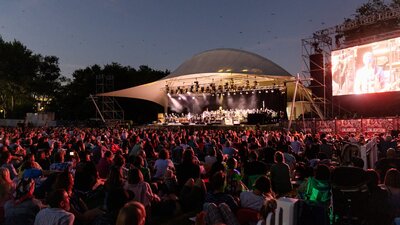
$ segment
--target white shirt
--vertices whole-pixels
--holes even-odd
[[[68,212],[63,209],[57,208],[46,208],[39,211],[39,212],[36,216],[35,220],[34,225],[73,225],[75,217],[72,213]]]
[[[267,197],[263,195],[257,195],[252,191],[242,191],[240,195],[240,201],[241,207],[245,208],[249,208],[258,211],[260,211],[262,207],[266,202],[267,201]]]

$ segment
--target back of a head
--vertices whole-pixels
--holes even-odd
[[[1,155],[1,162],[2,164],[6,163],[9,158],[10,158],[11,154],[9,151],[4,151],[6,152],[2,152]]]
[[[257,155],[256,151],[252,150],[253,151],[250,151],[249,155],[249,159],[252,161],[257,161],[258,159],[258,153]]]
[[[34,180],[30,178],[22,178],[18,183],[15,189],[14,198],[15,200],[19,200],[31,197],[31,194],[32,196],[34,190],[35,184]]]
[[[378,186],[379,184],[379,175],[376,171],[372,169],[369,169],[366,171],[368,179],[368,183],[367,183],[369,188],[374,188]]]
[[[218,171],[212,176],[210,180],[210,184],[211,188],[213,191],[220,190],[224,187],[225,183],[225,177],[226,177],[224,172],[222,171]]]
[[[228,158],[227,162],[226,162],[228,169],[235,169],[237,166],[237,160],[234,158]]]
[[[110,158],[112,156],[112,152],[109,150],[107,150],[104,154],[105,159],[106,158]]]
[[[363,159],[359,157],[352,157],[351,162],[353,165],[353,166],[363,169],[365,164]]]
[[[194,156],[194,152],[192,148],[190,147],[186,149],[183,153],[183,157],[182,161],[188,163],[193,162]]]
[[[47,196],[47,202],[50,206],[52,208],[60,208],[61,203],[64,199],[64,193],[67,192],[63,189],[56,189]]]
[[[107,211],[110,212],[117,212],[128,202],[131,197],[129,193],[126,191],[122,189],[116,189],[108,192],[106,204]]]
[[[63,151],[59,151],[55,154],[54,159],[54,160],[56,163],[60,163],[64,161],[64,155]]]
[[[385,176],[384,183],[386,186],[396,188],[400,188],[400,173],[397,169],[393,168],[392,168],[387,171]]]
[[[266,176],[260,176],[255,182],[253,186],[256,189],[262,192],[262,193],[266,193],[271,192],[271,183],[270,179]]]
[[[390,149],[387,149],[386,158],[396,158],[396,153],[395,149],[391,148],[388,148]]]
[[[0,184],[10,183],[12,182],[10,178],[10,173],[8,169],[3,167],[1,167],[0,170]]]
[[[319,164],[316,169],[315,174],[315,179],[320,180],[329,180],[330,178],[330,171],[328,166],[321,164]]]
[[[142,156],[139,155],[135,157],[133,165],[138,168],[143,167],[144,165],[144,160]]]
[[[145,223],[146,213],[145,208],[142,203],[136,201],[132,201],[128,203],[127,203],[119,212],[116,223],[116,225],[144,225]]]
[[[216,152],[215,148],[209,148],[208,151],[208,155],[211,156],[216,156]]]
[[[123,184],[122,172],[121,167],[113,166],[111,166],[109,175],[108,176],[105,184],[106,188],[110,189],[117,188],[121,187]]]
[[[282,152],[278,151],[277,151],[274,156],[275,161],[278,163],[282,163],[284,160],[284,156]]]
[[[67,171],[64,171],[56,175],[56,179],[53,185],[54,190],[55,189],[59,189],[72,190],[73,183],[74,181],[71,173]]]
[[[113,161],[113,165],[117,167],[122,167],[125,163],[125,158],[120,154],[115,154],[114,157]]]
[[[164,160],[169,158],[169,154],[167,150],[166,149],[162,149],[159,153],[159,159],[164,159]]]
[[[144,181],[144,178],[142,172],[141,173],[140,169],[136,168],[133,168],[129,170],[128,177],[128,183],[131,184],[137,184],[142,181]]]

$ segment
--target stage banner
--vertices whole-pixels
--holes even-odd
[[[306,132],[310,132],[314,133],[315,131],[315,120],[311,120],[307,121],[304,121],[304,129]]]
[[[315,131],[315,121],[313,120],[304,120],[306,121],[300,120],[295,120],[297,121],[292,121],[291,128],[291,130],[301,131],[307,133],[314,133]]]
[[[343,134],[352,133],[358,133],[362,132],[362,124],[361,119],[353,119],[349,120],[336,120],[336,132],[343,135]]]
[[[315,123],[316,132],[321,133],[336,133],[335,122],[335,120],[328,120],[324,121],[320,120],[316,120]]]
[[[370,119],[362,119],[362,127],[363,133],[388,133],[393,130],[396,130],[397,128],[397,123],[396,119],[392,118],[372,118]]]

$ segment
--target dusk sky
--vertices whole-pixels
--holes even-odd
[[[62,74],[70,77],[74,70],[97,64],[102,65],[115,62],[136,68],[141,65],[147,65],[152,68],[162,70],[174,70],[182,63],[194,55],[203,51],[218,48],[234,48],[253,52],[274,61],[292,74],[300,73],[304,67],[301,55],[301,39],[310,37],[315,31],[337,25],[353,15],[358,7],[368,0],[196,0],[32,0],[0,0],[0,34],[5,41],[19,40],[36,54],[59,56]]]

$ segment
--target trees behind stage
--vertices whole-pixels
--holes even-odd
[[[67,78],[61,75],[59,65],[58,57],[54,56],[43,56],[39,54],[35,54],[20,42],[15,40],[11,42],[4,41],[0,35],[0,118],[15,118],[19,119],[24,118],[26,113],[44,111],[56,113],[56,119],[73,120],[84,120],[94,117],[95,111],[93,104],[87,97],[91,94],[96,94],[96,74],[114,75],[114,89],[117,90],[142,84],[157,80],[167,75],[170,71],[161,71],[155,70],[147,66],[140,66],[137,70],[129,66],[123,66],[117,63],[114,63],[102,66],[96,65],[89,66],[83,69],[78,69],[72,74],[72,78]],[[131,119],[137,122],[147,122],[155,119],[147,116],[162,110],[155,104],[145,101],[122,99],[117,99],[125,111],[126,119]]]
[[[123,66],[117,63],[112,63],[102,67],[98,65],[89,66],[84,69],[76,70],[73,74],[73,80],[62,87],[62,91],[60,94],[51,109],[53,111],[58,115],[60,119],[71,120],[76,120],[92,118],[95,116],[95,108],[88,96],[96,93],[96,75],[101,74],[114,76],[114,90],[124,89],[158,80],[169,74],[169,71],[162,71],[156,70],[144,65],[140,66],[138,70],[129,66]],[[150,102],[142,100],[122,98],[117,98],[117,100],[125,112],[125,119],[132,120],[137,123],[149,122],[156,119],[157,112],[162,112],[162,107]]]

